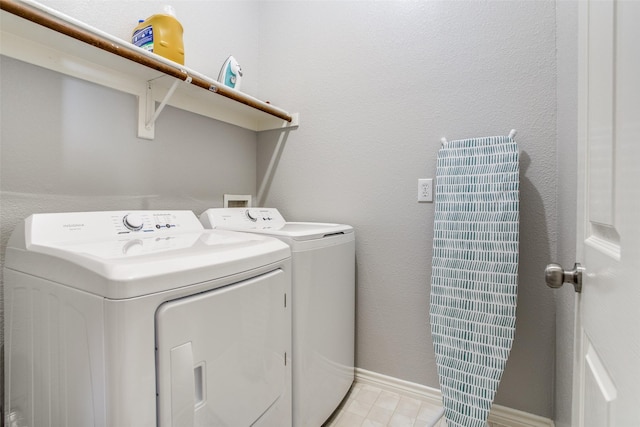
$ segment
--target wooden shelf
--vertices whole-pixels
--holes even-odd
[[[139,100],[139,137],[153,139],[153,123],[147,124],[155,112],[157,102],[169,105],[255,131],[297,127],[299,114],[291,114],[284,110],[221,84],[215,80],[188,68],[149,52],[37,3],[8,0],[0,0],[0,54],[137,96]]]

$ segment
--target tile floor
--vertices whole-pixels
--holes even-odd
[[[430,401],[421,400],[414,395],[398,393],[386,390],[364,383],[355,383],[347,396],[340,406],[323,427],[425,427],[428,421],[433,420],[439,412],[441,406]],[[436,427],[445,427],[446,423],[442,419]]]

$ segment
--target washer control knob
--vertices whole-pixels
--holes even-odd
[[[254,209],[248,209],[246,212],[246,216],[252,221],[257,221],[259,217],[259,211],[258,211]]]
[[[137,214],[128,214],[123,217],[123,223],[127,229],[134,231],[138,231],[142,229],[144,224],[143,223],[143,217]]]

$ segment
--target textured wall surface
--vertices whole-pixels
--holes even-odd
[[[558,186],[558,252],[556,261],[566,268],[572,268],[574,262],[581,261],[576,259],[576,232],[577,144],[577,106],[578,94],[577,90],[578,14],[578,2],[570,1],[559,1],[557,5],[557,65],[558,69],[557,84],[557,148]],[[556,311],[556,353],[554,395],[554,419],[556,427],[571,427],[574,321],[574,304],[575,294],[571,286],[564,286],[554,291]]]
[[[556,101],[555,4],[551,2],[265,2],[261,4],[261,92],[274,97],[274,104],[299,108],[302,126],[284,137],[275,132],[260,134],[258,148],[258,183],[265,205],[278,207],[289,220],[344,222],[355,226],[357,242],[357,365],[361,368],[438,388],[428,320],[433,204],[417,203],[417,179],[435,175],[435,158],[442,135],[450,139],[505,134],[516,127],[521,154],[521,235],[518,316],[515,345],[495,402],[542,416],[552,417],[555,332],[553,294],[546,289],[543,278],[544,267],[556,254]]]
[[[542,281],[543,267],[557,255],[555,2],[477,2],[223,1],[209,2],[179,0],[172,2],[185,29],[186,65],[214,78],[227,55],[237,56],[245,72],[242,89],[301,115],[301,128],[288,133],[266,132],[258,135],[171,108],[161,115],[154,143],[135,139],[135,100],[131,97],[2,58],[2,249],[15,222],[32,212],[99,209],[164,208],[204,209],[208,205],[219,205],[222,192],[258,193],[264,205],[278,207],[289,220],[332,221],[353,224],[357,234],[357,365],[361,368],[438,388],[428,320],[433,204],[416,202],[417,178],[434,177],[436,153],[443,135],[450,139],[503,134],[516,127],[521,151],[521,254],[517,329],[514,347],[496,400],[499,404],[544,416],[552,417],[555,349],[555,300]],[[158,3],[142,1],[47,1],[46,3],[125,40],[137,20],[156,12]],[[32,94],[10,84],[26,72],[40,79]],[[42,95],[56,103],[54,109],[41,102]]]

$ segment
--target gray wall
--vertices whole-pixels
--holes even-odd
[[[555,332],[553,294],[544,286],[543,267],[556,256],[556,100],[555,3],[549,2],[265,2],[261,3],[261,92],[277,95],[277,103],[301,110],[301,127],[279,143],[276,133],[260,134],[258,148],[258,187],[265,183],[264,204],[278,207],[289,220],[344,222],[355,226],[357,242],[357,367],[433,387],[438,386],[428,320],[433,204],[417,204],[417,179],[435,175],[435,158],[442,135],[450,139],[503,134],[516,127],[522,156],[521,190],[521,252],[517,330],[514,347],[496,400],[499,404],[552,418]],[[271,161],[278,165],[269,171]]]
[[[571,268],[576,260],[576,224],[577,216],[576,209],[577,167],[577,94],[578,6],[577,1],[558,1],[556,6],[557,32],[557,143],[558,223],[558,253],[556,261],[566,268]],[[554,291],[556,314],[556,356],[554,389],[555,393],[555,404],[554,419],[556,427],[571,427],[574,320],[574,302],[575,294],[571,286],[566,285]]]
[[[517,332],[512,354],[496,400],[498,404],[553,418],[556,305],[567,308],[546,289],[541,276],[545,265],[557,256],[556,246],[560,219],[556,207],[556,133],[563,131],[556,121],[556,11],[554,2],[287,2],[179,2],[174,2],[184,28],[187,65],[213,77],[228,54],[238,56],[245,70],[243,90],[301,114],[301,127],[289,133],[265,132],[260,135],[170,108],[161,115],[153,143],[135,139],[135,98],[2,57],[2,196],[2,255],[8,235],[17,221],[30,213],[48,211],[149,208],[183,208],[197,210],[220,205],[222,192],[261,194],[263,204],[278,207],[289,220],[334,221],[355,225],[357,235],[357,364],[360,368],[438,388],[428,320],[433,204],[416,203],[418,178],[435,176],[435,157],[442,135],[450,139],[503,134],[516,127],[521,151],[521,258]],[[52,5],[123,39],[136,19],[153,13],[151,2],[96,2],[48,1]],[[12,84],[26,74],[38,77],[32,89]]]

